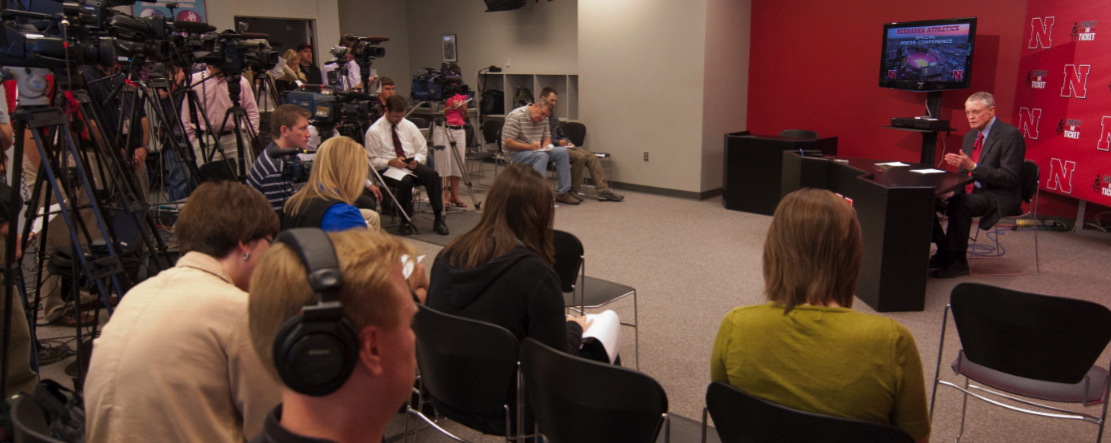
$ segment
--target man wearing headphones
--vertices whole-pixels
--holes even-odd
[[[248,313],[253,346],[272,376],[282,383],[282,403],[268,415],[262,432],[251,441],[259,443],[322,442],[380,442],[386,426],[411,393],[416,371],[415,336],[410,327],[416,308],[410,286],[403,274],[402,256],[415,257],[415,249],[395,237],[373,233],[367,230],[350,230],[327,234],[316,228],[301,228],[283,232],[259,264],[252,279]],[[424,270],[419,264],[413,272],[422,278]]]

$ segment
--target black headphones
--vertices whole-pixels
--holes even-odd
[[[306,269],[309,284],[318,297],[317,305],[303,307],[299,313],[285,322],[276,336],[273,347],[273,359],[279,375],[286,386],[298,393],[314,396],[323,396],[335,392],[347,381],[353,371],[359,355],[359,339],[353,324],[343,316],[340,294],[342,283],[342,274],[334,247],[330,239],[320,228],[297,228],[281,232],[275,241],[284,243],[297,253]]]

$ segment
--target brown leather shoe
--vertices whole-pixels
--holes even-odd
[[[557,196],[556,200],[557,202],[572,205],[577,205],[581,203],[581,201],[572,196],[569,191]]]

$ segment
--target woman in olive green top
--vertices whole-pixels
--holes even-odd
[[[711,364],[711,380],[728,383],[747,393],[790,408],[822,414],[891,423],[919,441],[927,441],[930,429],[921,360],[913,337],[904,326],[888,318],[851,311],[861,256],[861,233],[854,211],[846,201],[827,191],[804,189],[786,195],[776,210],[764,247],[764,285],[769,300],[767,304],[735,308],[724,318],[714,345]]]

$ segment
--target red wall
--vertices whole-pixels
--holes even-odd
[[[970,89],[943,92],[941,118],[949,119],[956,130],[950,137],[939,136],[936,161],[941,159],[944,138],[950,152],[958,148],[969,126],[963,112],[964,99],[973,92],[982,90],[995,93],[997,117],[1011,124],[1021,47],[1025,28],[1026,0],[936,0],[928,2],[899,2],[888,0],[753,0],[749,84],[749,107],[747,129],[756,134],[776,134],[785,129],[811,129],[823,136],[838,136],[838,153],[846,156],[918,162],[922,138],[919,133],[885,129],[891,118],[924,115],[926,94],[880,88],[878,83],[883,23],[889,22],[977,16],[977,35]],[[1043,193],[1038,213],[1076,217],[1076,202],[1071,198]]]

